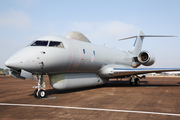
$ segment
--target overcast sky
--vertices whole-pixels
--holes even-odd
[[[151,52],[156,58],[156,63],[151,67],[180,67],[180,6],[179,8],[180,2],[179,0],[0,0],[0,48],[1,52],[0,61],[0,67],[5,68],[4,63],[8,58],[16,52],[24,47],[26,47],[29,43],[38,38],[45,35],[56,35],[65,36],[68,32],[73,31],[78,31],[82,33],[89,38],[92,43],[100,45],[104,45],[107,47],[126,50],[126,51],[131,50],[135,39],[124,41],[118,41],[119,38],[127,37],[136,35],[140,29],[147,35],[175,35],[179,37],[171,38],[144,38],[143,49]]]

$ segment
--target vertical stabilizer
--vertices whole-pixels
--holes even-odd
[[[134,43],[133,47],[131,51],[132,54],[137,55],[141,52],[143,41],[144,37],[141,37],[145,34],[140,30],[139,30],[138,34]]]

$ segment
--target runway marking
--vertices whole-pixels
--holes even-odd
[[[41,105],[25,104],[18,104],[4,103],[0,103],[0,105],[9,106],[16,106],[31,107],[35,107],[50,108],[57,108],[68,109],[72,109],[85,110],[100,111],[116,112],[132,113],[136,113],[147,114],[162,115],[175,116],[180,116],[180,114],[166,113],[153,112],[141,111],[137,111],[123,110],[109,109],[93,108],[77,107],[61,106],[57,106],[45,105]]]

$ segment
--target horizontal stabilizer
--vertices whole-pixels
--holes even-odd
[[[176,37],[178,36],[166,35],[142,35],[139,37]]]
[[[138,37],[176,37],[178,36],[166,35],[141,35]],[[138,36],[133,36],[131,37],[130,37],[119,39],[119,41],[129,39],[136,38]]]
[[[119,39],[119,41],[122,40],[130,39],[135,38],[138,36],[133,36],[131,37],[130,37]]]

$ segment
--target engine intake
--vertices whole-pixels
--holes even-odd
[[[155,59],[153,55],[150,53],[146,51],[144,51],[140,52],[140,54],[138,56],[138,60],[142,65],[146,66],[150,66],[154,64],[155,63]]]

